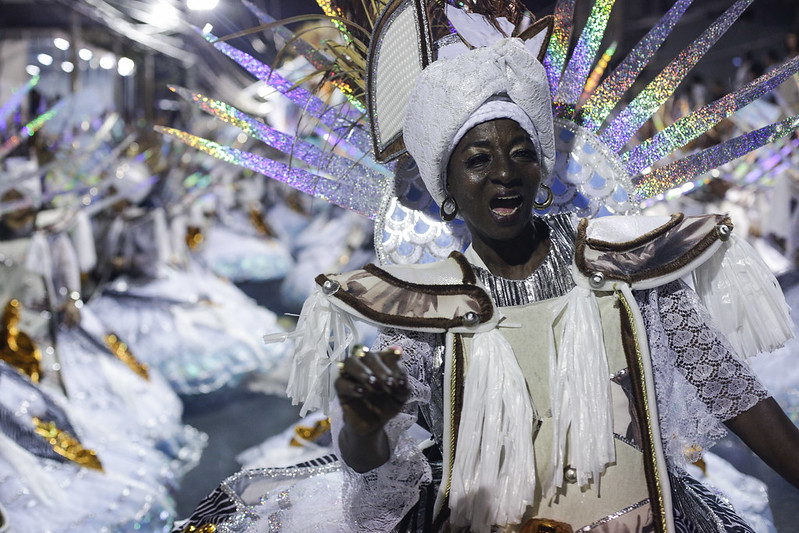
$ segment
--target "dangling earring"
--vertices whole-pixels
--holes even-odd
[[[447,196],[442,203],[440,207],[440,216],[443,221],[448,222],[454,220],[457,214],[458,208],[456,202],[452,196]]]
[[[544,202],[540,203],[536,200],[533,204],[534,209],[541,211],[547,208],[552,204],[554,199],[554,195],[552,191],[547,185],[541,184],[539,190],[543,189],[547,192],[547,197]]]

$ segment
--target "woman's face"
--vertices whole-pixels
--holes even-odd
[[[486,242],[513,240],[530,224],[533,206],[541,179],[539,163],[536,149],[527,132],[516,122],[510,119],[496,119],[476,126],[467,132],[454,149],[447,166],[447,190],[457,203],[459,213],[466,223],[474,239],[480,239]]]

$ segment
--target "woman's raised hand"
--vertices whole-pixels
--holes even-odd
[[[340,374],[335,383],[335,388],[341,404],[345,424],[358,434],[365,435],[382,429],[386,422],[399,413],[408,398],[410,393],[407,382],[407,374],[399,362],[402,352],[399,348],[394,347],[378,352],[370,352],[365,346],[357,345],[352,349],[352,356],[341,365]]]
[[[344,425],[339,435],[339,442],[342,458],[350,467],[359,472],[366,472],[383,464],[389,459],[391,451],[388,439],[383,428],[388,421],[400,412],[410,394],[406,372],[399,363],[402,352],[399,348],[391,348],[378,352],[371,352],[363,346],[355,346],[352,351],[352,356],[341,364],[340,374],[335,383],[336,390],[342,410]]]

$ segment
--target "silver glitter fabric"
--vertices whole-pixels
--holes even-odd
[[[576,533],[586,533],[599,526],[603,524],[607,523],[620,517],[625,514],[635,510],[650,502],[649,498],[648,498],[625,509],[623,509],[613,514],[608,516],[603,519],[592,524],[584,527],[576,531]]]
[[[537,220],[536,226],[544,229],[548,228],[551,245],[550,252],[545,260],[528,278],[521,280],[513,280],[496,276],[484,268],[473,266],[476,275],[498,307],[525,305],[533,302],[565,295],[574,287],[570,266],[574,253],[574,243],[576,234],[570,214],[562,213]]]
[[[235,505],[237,511],[216,527],[217,533],[241,533],[295,531],[342,533],[349,530],[342,513],[340,463],[336,461],[320,466],[308,466],[243,470],[226,479],[220,487]],[[302,524],[305,529],[298,529],[298,524]],[[310,502],[320,506],[315,508]]]

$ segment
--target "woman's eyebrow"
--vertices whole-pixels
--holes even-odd
[[[490,141],[486,139],[479,139],[470,142],[465,145],[461,148],[461,151],[464,151],[472,147],[477,147],[482,148],[490,146]]]

